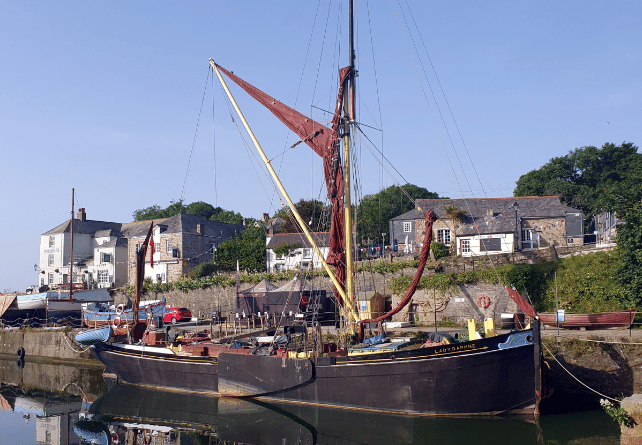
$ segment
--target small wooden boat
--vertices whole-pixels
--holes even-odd
[[[576,329],[580,328],[593,329],[628,329],[632,324],[635,317],[636,311],[632,309],[623,311],[611,312],[574,314],[576,313],[564,313],[559,322],[559,327],[567,329]],[[548,313],[544,312],[538,314],[543,325],[550,327],[557,327],[558,323],[556,313]]]

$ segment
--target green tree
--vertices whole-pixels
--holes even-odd
[[[239,265],[240,269],[250,271],[265,271],[265,259],[266,245],[265,228],[262,224],[257,227],[253,226],[248,227],[239,234],[237,234],[232,238],[218,245],[214,259],[218,271],[236,271],[236,261],[239,260]]]
[[[142,209],[136,210],[132,215],[135,221],[151,220],[171,217],[181,213],[188,214],[197,215],[209,220],[235,224],[242,224],[244,219],[241,214],[223,209],[220,207],[215,207],[210,204],[200,201],[192,203],[186,206],[181,200],[176,201],[172,200],[167,208],[162,209],[159,205],[155,205]]]
[[[217,207],[213,215],[209,219],[213,221],[216,221],[233,224],[242,224],[244,219],[241,214],[233,211],[228,211],[221,208]],[[256,220],[251,219],[252,222]]]
[[[427,189],[410,184],[406,184],[402,186],[391,186],[375,194],[365,196],[358,205],[357,210],[357,238],[364,245],[368,244],[368,240],[381,240],[381,234],[385,232],[387,241],[389,241],[389,220],[406,212],[414,209],[414,200],[419,199],[440,199],[437,193],[429,192]]]
[[[317,200],[306,200],[302,199],[294,205],[303,220],[313,232],[324,232],[329,231],[330,225],[329,217],[330,209],[328,206],[324,206],[322,202]],[[287,205],[275,213],[274,217],[279,217],[286,221],[281,230],[282,233],[301,233],[302,231]]]
[[[220,208],[216,208],[210,204],[200,201],[189,204],[186,208],[185,213],[195,215],[197,215],[209,220],[216,212],[221,210]]]
[[[642,190],[639,186],[642,175],[642,155],[637,152],[638,148],[631,143],[625,142],[618,146],[606,142],[601,149],[591,146],[574,149],[565,156],[553,158],[547,164],[520,177],[514,191],[514,196],[542,196],[559,195],[562,203],[581,210],[587,215],[598,213],[604,210],[616,211],[630,206],[632,202],[639,202],[642,197]]]
[[[140,209],[133,212],[132,216],[134,219],[134,221],[141,221],[159,219],[164,218],[163,214],[164,210],[158,205],[154,205],[144,209]]]
[[[618,226],[616,239],[619,264],[616,274],[616,278],[624,288],[630,300],[639,307],[642,299],[642,204],[637,203],[632,209],[620,215],[625,219],[625,224]]]
[[[302,243],[284,243],[275,247],[273,250],[277,258],[282,258],[285,256],[290,256],[298,249],[302,247]]]

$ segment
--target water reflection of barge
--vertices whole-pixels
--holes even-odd
[[[502,417],[442,418],[397,415],[289,404],[269,404],[238,399],[164,391],[119,383],[91,405],[87,413],[92,423],[80,424],[85,427],[93,425],[94,430],[101,428],[111,436],[134,443],[153,438],[151,443],[178,444],[190,439],[189,443],[302,444],[317,444],[332,445],[361,443],[374,444],[454,444],[487,443],[486,439],[492,439],[492,443],[511,443],[517,440],[524,445],[545,443],[546,429],[554,432],[553,437],[558,437],[562,428],[562,435],[574,443],[590,443],[573,439],[602,436],[604,444],[619,444],[619,431],[614,424],[610,435],[604,436],[605,416],[599,412],[578,423],[581,429],[565,424],[559,416],[544,417],[539,420],[517,416]]]

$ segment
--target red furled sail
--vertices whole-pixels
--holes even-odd
[[[509,295],[513,300],[522,310],[525,314],[531,317],[536,317],[536,313],[534,309],[514,288],[506,287],[507,291]]]
[[[269,110],[303,141],[314,150],[323,160],[326,186],[332,205],[329,253],[326,262],[335,268],[336,277],[340,284],[345,287],[345,276],[346,272],[345,259],[343,173],[341,167],[338,135],[341,121],[340,111],[341,111],[344,87],[351,70],[349,66],[340,70],[340,84],[333,119],[329,128],[313,120],[282,103],[253,86],[219,65],[218,69]],[[338,301],[342,301],[337,290],[334,291]]]
[[[363,341],[364,335],[364,323],[373,323],[381,321],[397,313],[409,303],[415,292],[418,284],[423,273],[429,254],[432,237],[432,227],[437,218],[432,209],[425,213],[425,235],[417,269],[413,280],[410,286],[407,290],[403,298],[397,306],[387,313],[376,318],[372,319],[361,320],[359,323],[359,341]]]
[[[135,293],[133,307],[134,323],[137,324],[139,320],[139,309],[141,293],[145,274],[145,261],[148,244],[152,234],[153,224],[152,220],[146,238],[136,253],[136,270]]]

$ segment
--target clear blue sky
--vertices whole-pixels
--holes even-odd
[[[209,57],[284,102],[323,119],[321,111],[332,107],[334,68],[346,65],[345,20],[337,23],[341,2],[315,1],[57,1],[3,0],[0,4],[0,206],[3,218],[0,247],[0,289],[22,290],[39,279],[33,267],[39,260],[39,236],[70,218],[72,187],[76,190],[76,208],[84,207],[90,220],[129,222],[135,210],[157,204],[165,208],[172,200],[203,201],[255,218],[281,207],[265,177],[258,175],[230,120],[218,85],[208,82]],[[627,141],[642,144],[642,1],[546,1],[408,1],[412,14],[390,2],[357,3],[359,121],[384,131],[369,130],[369,136],[403,176],[392,179],[371,160],[359,165],[362,194],[373,193],[397,181],[415,184],[448,197],[483,196],[479,181],[489,197],[511,196],[518,177],[577,147]],[[266,152],[280,171],[294,200],[320,198],[321,165],[303,144],[278,156],[297,139],[235,89],[236,94]],[[404,37],[407,23],[420,29]],[[440,80],[437,84],[430,68],[431,61]],[[366,148],[361,149],[365,159],[372,157]],[[430,86],[437,96],[437,108],[430,92]],[[442,86],[450,110],[440,95]],[[409,49],[418,46],[420,58]]]

